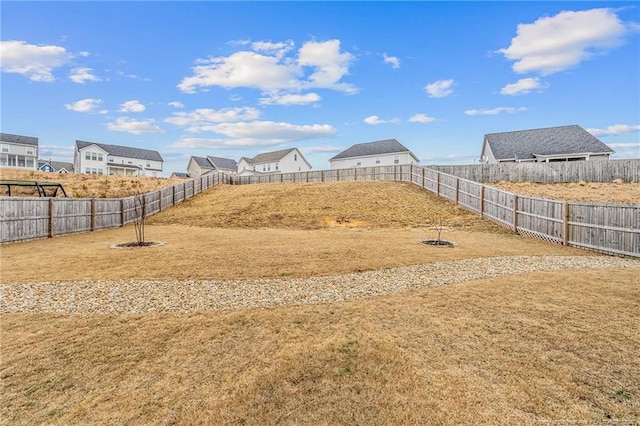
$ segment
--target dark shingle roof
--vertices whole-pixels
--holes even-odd
[[[91,145],[95,145],[101,148],[111,155],[115,156],[156,161],[164,161],[158,151],[115,145],[103,144],[99,143],[76,140],[76,145],[77,149],[81,149]]]
[[[72,162],[67,162],[51,160],[44,160],[40,159],[38,162],[38,167],[40,167],[45,164],[48,164],[56,171],[63,169],[67,170],[68,172],[72,172],[74,171],[74,167]]]
[[[6,142],[27,145],[38,146],[38,138],[34,137],[17,135],[5,133],[0,133],[0,141]]]
[[[527,159],[533,159],[537,155],[558,155],[584,153],[613,153],[614,151],[601,141],[578,125],[569,125],[556,127],[498,133],[486,134],[485,139],[489,145],[496,160]]]
[[[191,158],[194,160],[199,167],[207,168],[211,168],[213,167],[212,165],[207,158],[203,157],[193,156]]]
[[[395,139],[389,139],[387,140],[383,140],[356,144],[338,154],[330,159],[331,160],[357,157],[378,155],[396,153],[400,153],[409,152],[418,162],[418,158],[408,149]]]
[[[215,166],[216,169],[232,170],[237,171],[237,163],[235,160],[218,157],[208,156],[207,158],[210,163]]]

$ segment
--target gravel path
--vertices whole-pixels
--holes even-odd
[[[150,312],[160,312],[265,307],[336,302],[360,298],[368,298],[403,291],[513,274],[566,269],[613,268],[640,268],[640,261],[613,257],[571,256],[564,257],[550,256],[512,256],[505,257],[456,260],[341,275],[300,279],[266,279],[223,281],[193,280],[112,280],[13,284],[0,286],[0,313],[52,313],[65,314],[72,313],[95,314],[102,313],[135,314]]]

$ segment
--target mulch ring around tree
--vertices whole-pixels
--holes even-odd
[[[457,246],[457,243],[444,240],[436,239],[430,239],[426,240],[423,240],[419,242],[422,244],[439,247],[449,247],[451,248]]]
[[[147,241],[140,243],[135,241],[133,242],[129,242],[113,244],[109,247],[115,249],[127,249],[144,248],[161,246],[165,245],[165,242],[159,241]]]

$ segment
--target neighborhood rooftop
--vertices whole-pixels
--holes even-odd
[[[163,160],[158,151],[139,148],[128,147],[124,146],[106,144],[77,140],[76,141],[77,149],[81,149],[91,145],[96,145],[111,155],[121,157],[135,158],[162,162]]]
[[[252,158],[242,157],[249,163],[262,163],[275,162],[280,160],[286,156],[289,153],[297,148],[288,148],[290,149],[285,149],[277,151],[270,152],[259,154]]]
[[[395,139],[383,140],[356,144],[333,157],[329,160],[357,157],[380,155],[385,154],[411,152],[409,150]],[[418,161],[412,153],[411,155]]]
[[[38,138],[34,137],[24,136],[5,133],[0,133],[0,141],[12,143],[26,145],[38,146]]]
[[[601,141],[578,125],[564,126],[509,132],[486,134],[484,139],[489,145],[495,159],[532,159],[536,156],[543,156],[582,153],[610,153],[615,152]]]

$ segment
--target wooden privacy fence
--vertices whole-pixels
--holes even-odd
[[[520,195],[424,167],[411,167],[411,182],[451,201],[464,208],[501,225],[511,228],[514,232],[560,244],[590,249],[612,254],[640,257],[640,204],[616,204],[575,202],[546,199]]]
[[[411,182],[468,210],[521,234],[555,243],[595,250],[611,254],[640,257],[640,204],[615,204],[572,202],[524,196],[516,194],[426,167],[403,165],[276,174],[241,177],[231,177],[225,174],[211,174],[150,193],[144,194],[145,216],[150,216],[217,184],[302,183],[373,180]],[[0,242],[16,241],[121,226],[133,222],[137,215],[135,197],[118,199],[5,198],[0,198]]]
[[[610,182],[618,178],[626,182],[640,182],[640,159],[625,159],[623,160],[603,160],[539,163],[509,163],[441,166],[426,166],[429,168],[470,180],[482,183],[493,183],[502,181],[515,182],[566,183],[583,181],[590,182]]]
[[[196,179],[185,181],[173,186],[140,195],[117,199],[101,198],[84,199],[64,198],[6,197],[0,198],[0,242],[9,242],[51,237],[58,235],[124,226],[135,221],[138,217],[148,217],[179,203],[219,183],[229,183],[229,178],[221,174],[209,174]]]

